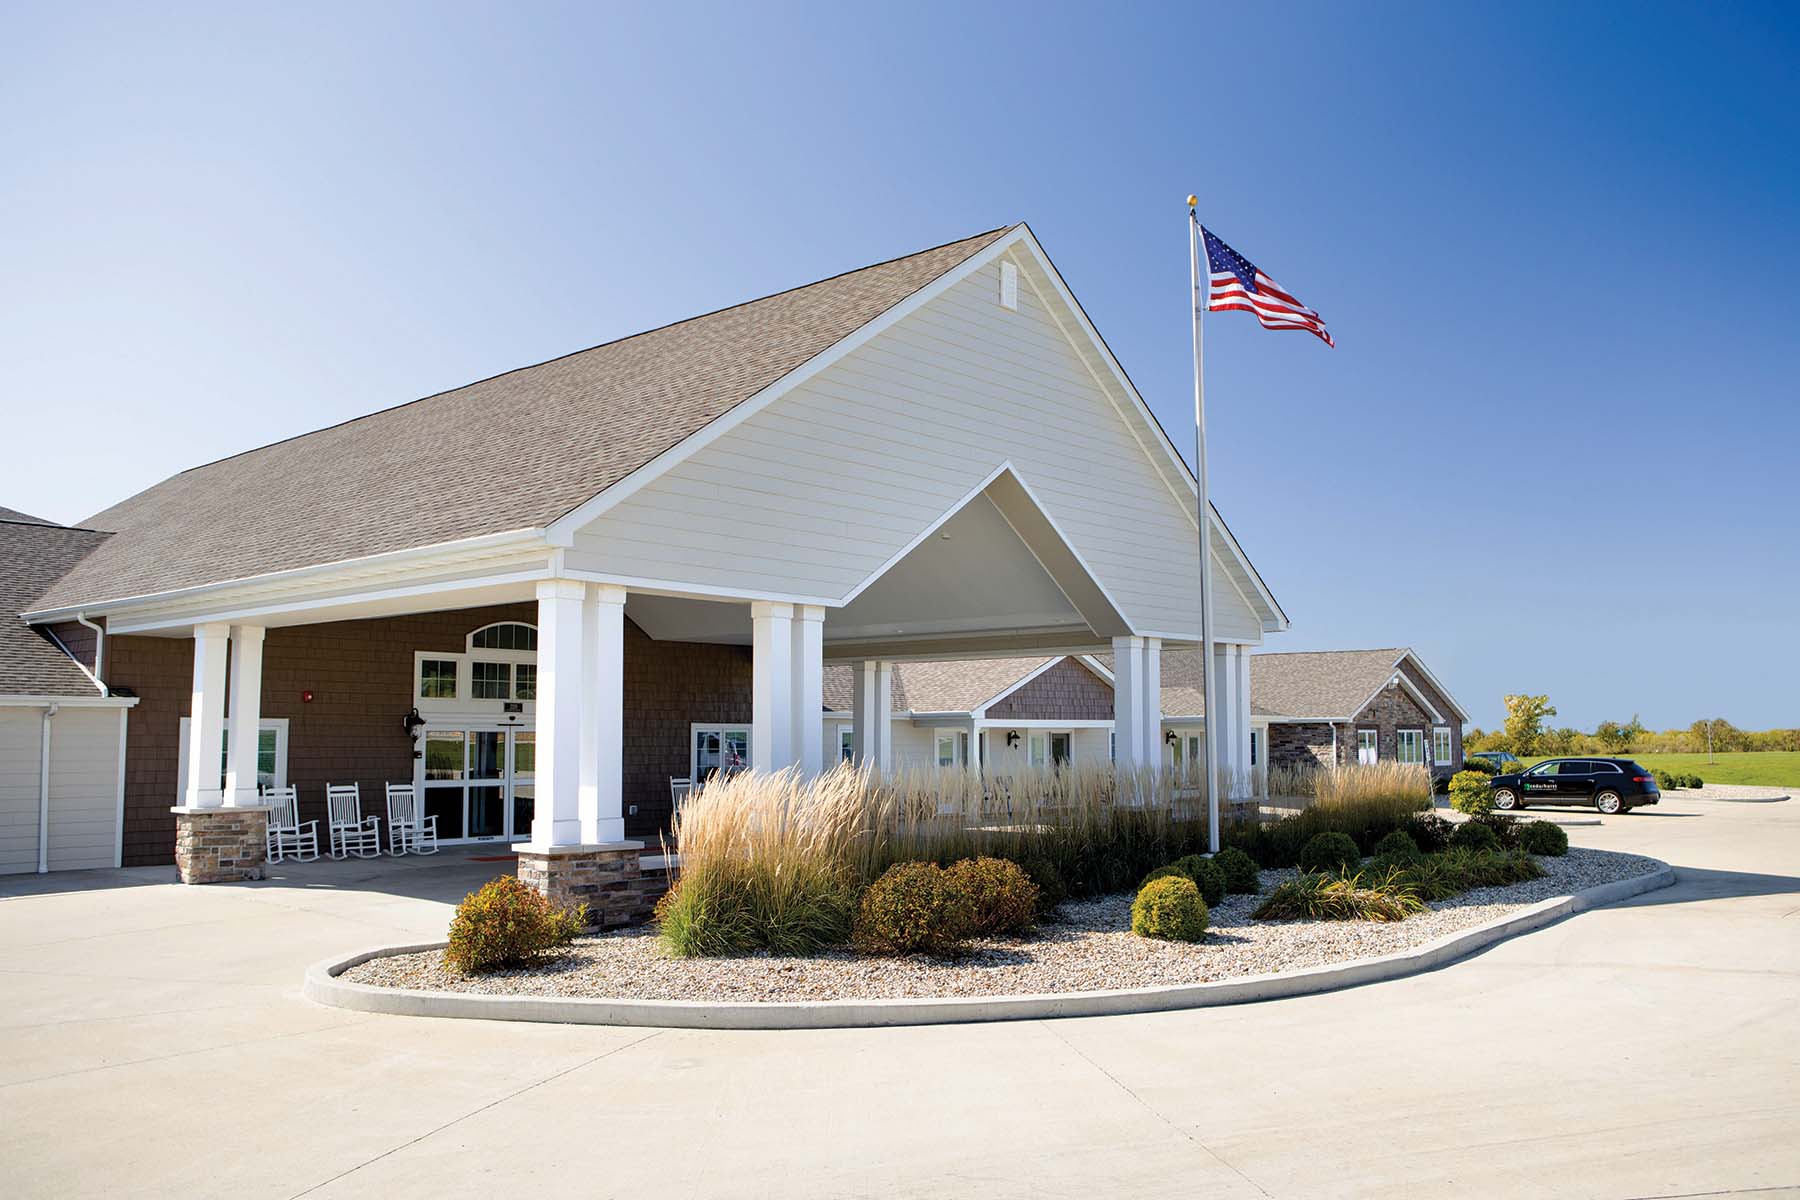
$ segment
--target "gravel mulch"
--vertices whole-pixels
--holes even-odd
[[[1129,932],[1131,895],[1123,894],[1066,903],[1058,920],[1026,936],[983,939],[958,959],[862,957],[843,950],[787,959],[762,953],[718,959],[679,959],[666,954],[648,929],[581,938],[568,953],[530,968],[466,978],[444,970],[437,952],[375,959],[347,970],[342,979],[372,985],[485,994],[716,1001],[782,1001],[1041,994],[1195,983],[1345,962],[1409,949],[1549,898],[1652,871],[1655,859],[1573,847],[1564,858],[1542,858],[1546,878],[1508,887],[1473,890],[1400,922],[1252,921],[1258,897],[1232,895],[1214,909],[1205,941],[1183,945],[1136,937]],[[1260,875],[1265,892],[1297,872],[1266,870]]]

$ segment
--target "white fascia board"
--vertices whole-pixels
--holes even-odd
[[[1397,666],[1409,660],[1431,685],[1446,701],[1463,723],[1469,722],[1470,718],[1467,711],[1427,667],[1416,653],[1409,648],[1404,651]]]
[[[1151,432],[1152,440],[1177,479],[1184,481],[1186,487],[1176,494],[1190,523],[1198,530],[1198,480],[1092,322],[1028,226],[1020,226],[1024,233],[1023,245],[1033,254],[1068,312],[1072,314],[1085,338],[1106,364],[1117,388],[1130,400],[1138,426]],[[1209,499],[1210,515],[1256,588],[1276,626],[1271,632],[1288,629],[1288,618]],[[1038,295],[1054,318],[1055,308]],[[1102,393],[1112,396],[1111,389],[1101,387]],[[1245,596],[1246,606],[1258,607]],[[1026,275],[1035,292],[1037,284]],[[1077,356],[1086,360],[1077,347]],[[1074,342],[1066,329],[1065,336]]]
[[[558,568],[557,577],[586,582],[612,584],[623,587],[630,593],[705,600],[762,601],[831,607],[841,603],[836,598],[794,593],[785,593],[742,588],[728,588],[573,568]]]
[[[145,633],[173,629],[206,622],[255,623],[259,618],[294,613],[308,613],[327,608],[352,608],[359,605],[416,597],[423,598],[450,592],[536,582],[553,576],[547,563],[544,567],[491,575],[474,575],[419,584],[399,584],[389,587],[333,594],[307,599],[283,599],[196,612],[192,611],[131,619],[109,619],[108,632],[112,635]],[[336,619],[354,620],[354,615]]]
[[[1098,661],[1097,657],[1093,655],[1080,655],[1079,661],[1102,680],[1110,685],[1116,684],[1114,674]],[[1145,636],[1159,636],[1153,634]]]
[[[99,696],[70,697],[25,695],[0,695],[0,707],[20,707],[43,708],[54,706],[64,708],[112,708],[127,709],[139,704],[139,697]]]
[[[870,321],[785,374],[591,498],[554,520],[545,531],[552,544],[572,545],[574,533],[708,445],[712,444],[789,392],[949,290],[966,277],[1001,256],[1027,232],[1019,225]]]
[[[980,718],[973,721],[976,727],[984,729],[1046,729],[1050,730],[1111,728],[1115,722],[1109,719],[1081,719],[1077,720]]]
[[[544,530],[536,528],[526,528],[341,560],[152,593],[144,593],[98,602],[33,611],[23,614],[24,619],[34,624],[73,619],[77,613],[107,615],[155,604],[162,604],[200,597],[227,589],[290,580],[301,580],[332,571],[365,569],[376,571],[422,558],[518,545],[522,546],[544,542]]]

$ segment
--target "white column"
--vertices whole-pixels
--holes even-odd
[[[1232,714],[1234,736],[1237,744],[1237,760],[1242,781],[1239,794],[1248,795],[1251,787],[1251,774],[1256,768],[1252,767],[1250,751],[1251,727],[1250,674],[1250,649],[1247,645],[1234,646],[1234,706]]]
[[[1217,735],[1217,765],[1222,775],[1228,782],[1227,795],[1232,794],[1235,788],[1229,783],[1237,778],[1240,768],[1236,755],[1237,742],[1235,716],[1238,705],[1235,697],[1236,673],[1232,658],[1233,644],[1216,644],[1214,648],[1213,668],[1215,672],[1214,699],[1220,710],[1218,714],[1207,713],[1207,734],[1209,738]]]
[[[889,661],[878,662],[875,674],[873,722],[878,732],[878,749],[875,764],[883,773],[894,770],[893,737],[892,690],[894,664]]]
[[[880,752],[880,730],[876,715],[877,705],[876,694],[880,678],[879,664],[873,661],[860,661],[853,664],[853,754],[858,767],[878,764]]]
[[[795,608],[792,636],[792,675],[793,685],[792,742],[795,758],[805,776],[814,777],[825,768],[823,740],[823,635],[824,607],[812,605],[802,605]]]
[[[793,673],[794,659],[792,645],[794,604],[759,601],[752,603],[753,647],[751,766],[761,772],[779,771],[793,764]]]
[[[186,767],[182,804],[191,807],[220,807],[224,801],[219,776],[222,753],[227,651],[230,627],[223,623],[204,623],[194,627],[193,671]]]
[[[979,722],[972,721],[969,737],[968,762],[968,767],[977,774],[981,773],[983,769],[982,740],[983,728]]]
[[[263,626],[232,626],[230,633],[229,706],[230,730],[228,737],[225,803],[235,806],[258,804],[257,779],[263,644],[265,633]]]
[[[1161,638],[1146,638],[1144,644],[1144,658],[1139,719],[1143,731],[1141,760],[1145,765],[1156,766],[1162,762],[1162,748],[1161,668],[1162,648]]]
[[[1145,669],[1144,639],[1133,636],[1113,638],[1114,666],[1114,695],[1115,705],[1114,728],[1115,761],[1120,768],[1134,768],[1142,762],[1145,742],[1143,730],[1143,685]]]
[[[606,844],[625,840],[622,802],[624,626],[625,589],[615,585],[591,585],[585,588],[582,606],[582,644],[579,800],[580,839],[583,844]]]
[[[581,798],[582,771],[583,629],[585,586],[577,581],[548,580],[537,583],[538,629],[535,807],[530,845],[537,849],[584,844]]]

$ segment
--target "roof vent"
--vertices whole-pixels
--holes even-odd
[[[1016,311],[1018,306],[1018,271],[1016,265],[1009,261],[1003,261],[1000,265],[1000,287],[999,300],[1002,306],[1009,310]]]

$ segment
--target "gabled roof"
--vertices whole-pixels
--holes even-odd
[[[1350,721],[1384,688],[1407,659],[1450,706],[1453,715],[1468,720],[1465,712],[1408,647],[1361,650],[1254,654],[1251,660],[1251,690],[1254,703],[1289,718]]]
[[[0,515],[0,696],[95,697],[100,691],[81,668],[43,633],[25,623],[17,614],[75,564],[105,541],[107,535],[87,529],[67,528],[33,518],[19,520]]]
[[[1056,661],[1058,656],[1036,656],[1032,657],[942,661],[906,661],[894,663],[891,702],[893,713],[970,713],[1015,688],[1041,667]],[[853,673],[849,664],[826,664],[823,681],[825,709],[836,712],[851,711],[854,705]]]
[[[1165,719],[1205,716],[1205,709],[1199,651],[1196,645],[1165,646],[1162,651],[1160,669],[1161,693],[1161,709]],[[1253,687],[1251,709],[1252,716],[1278,716],[1276,712],[1258,703]],[[1108,672],[1109,680],[1115,668],[1114,655],[1102,654],[1092,658]]]
[[[549,525],[964,262],[1009,231],[1003,228],[541,363],[183,472],[91,518],[86,525],[117,534],[28,606],[35,611],[66,608]]]
[[[15,523],[49,526],[57,525],[56,523],[8,508],[0,505],[0,521]]]

